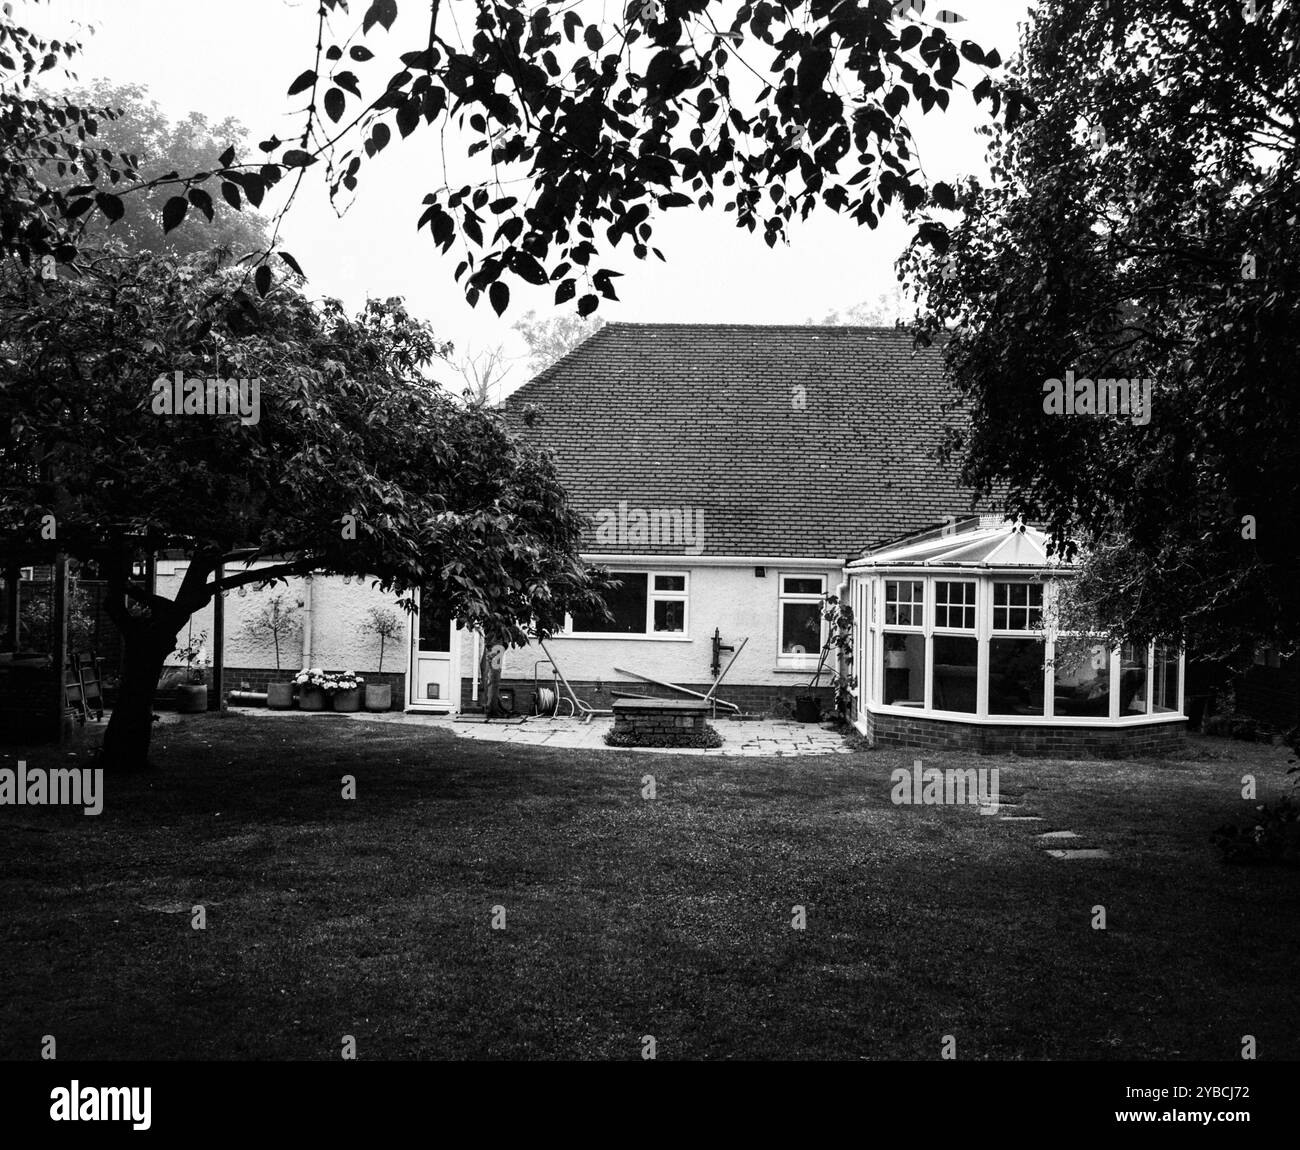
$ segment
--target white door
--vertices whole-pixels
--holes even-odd
[[[458,711],[460,686],[457,653],[458,629],[449,615],[439,609],[439,605],[433,594],[422,590],[419,596],[419,610],[412,626],[411,668],[408,677],[408,706],[416,709],[442,711]]]

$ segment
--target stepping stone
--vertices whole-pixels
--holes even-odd
[[[1042,817],[1038,816],[1002,816],[1001,821],[1043,821]]]
[[[1053,857],[1061,859],[1106,859],[1110,857],[1109,852],[1101,849],[1074,849],[1072,850],[1050,850],[1046,852]]]
[[[1038,836],[1041,839],[1063,840],[1064,839],[1078,839],[1080,836],[1074,832],[1066,830],[1067,831],[1056,831],[1043,833]]]

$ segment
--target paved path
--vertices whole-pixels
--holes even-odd
[[[711,723],[725,741],[721,748],[709,750],[690,748],[618,748],[606,746],[602,737],[612,728],[612,719],[597,717],[588,725],[569,718],[527,718],[521,723],[458,722],[444,716],[394,712],[373,713],[359,712],[331,716],[350,720],[445,729],[461,738],[570,749],[723,756],[776,756],[842,754],[852,753],[838,732],[818,725],[778,720],[736,721],[720,718]],[[241,714],[261,718],[303,722],[317,721],[320,716],[255,708],[232,708]]]

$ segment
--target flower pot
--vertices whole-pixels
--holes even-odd
[[[293,704],[293,690],[294,684],[290,682],[272,682],[267,685],[267,708],[279,710],[291,709]]]
[[[301,686],[299,690],[299,708],[304,711],[326,711],[329,701],[325,693],[321,688],[309,686]]]
[[[795,701],[794,718],[798,721],[804,723],[815,723],[819,721],[821,716],[821,705],[819,699],[814,696],[796,696]]]
[[[340,690],[333,692],[332,704],[334,712],[356,712],[361,709],[362,693],[361,686],[356,688]]]
[[[207,711],[208,691],[206,684],[181,684],[176,687],[177,709],[179,713],[198,713]]]
[[[367,711],[378,712],[391,710],[391,684],[385,683],[383,684],[366,684],[365,689],[365,706]]]

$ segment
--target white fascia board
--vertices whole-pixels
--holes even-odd
[[[603,554],[593,553],[582,553],[581,557],[584,561],[608,566],[614,564],[653,566],[675,568],[704,566],[735,567],[761,566],[768,567],[794,567],[823,569],[828,568],[841,569],[845,566],[842,558],[800,558],[763,556],[752,557],[740,556]]]

